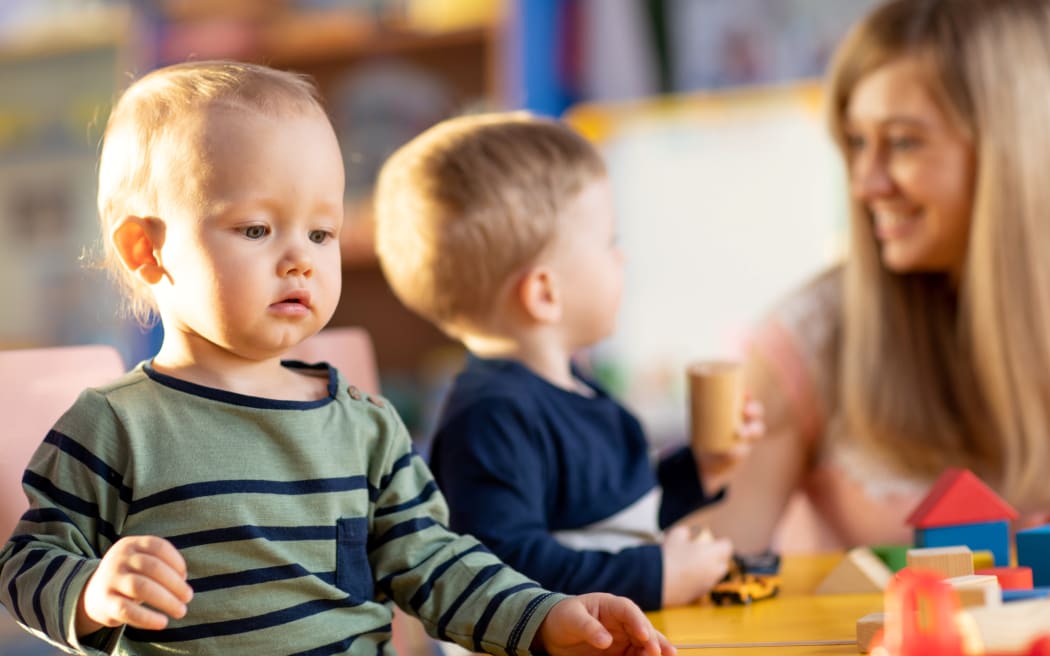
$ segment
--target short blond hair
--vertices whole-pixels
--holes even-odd
[[[119,220],[127,216],[158,216],[158,198],[161,192],[180,183],[163,174],[162,157],[171,160],[180,158],[178,128],[211,108],[222,107],[271,116],[297,111],[323,111],[316,87],[307,77],[254,64],[229,61],[202,61],[172,65],[149,73],[127,88],[111,111],[104,134],[100,154],[97,205],[102,230],[103,263],[125,293],[125,306],[132,316],[146,324],[155,308],[154,299],[146,286],[124,267],[111,242],[110,233]]]
[[[397,151],[381,169],[376,190],[376,247],[383,271],[394,292],[406,306],[455,336],[457,327],[483,321],[509,279],[534,260],[556,235],[558,216],[587,184],[606,175],[605,165],[594,146],[562,122],[518,112],[467,116],[451,119],[434,126]]]

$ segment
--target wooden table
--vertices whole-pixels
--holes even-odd
[[[756,602],[749,606],[722,607],[706,604],[669,609],[648,614],[654,625],[666,635],[683,656],[748,656],[760,654],[774,654],[790,656],[805,654],[856,656],[856,620],[865,615],[883,610],[882,594],[844,595],[811,595],[813,590],[841,558],[841,553],[811,556],[785,556],[781,568],[783,583],[780,594],[777,598]],[[849,641],[851,644],[791,646],[731,646],[743,643],[821,642],[822,641]],[[698,645],[721,645],[699,649]]]

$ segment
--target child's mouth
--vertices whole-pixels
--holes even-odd
[[[271,308],[281,314],[296,315],[306,313],[310,307],[310,295],[308,291],[303,290],[293,292],[287,297],[273,304]]]

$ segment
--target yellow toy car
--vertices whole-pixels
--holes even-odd
[[[776,573],[751,573],[748,569],[755,570],[734,557],[729,572],[723,580],[712,588],[710,595],[711,601],[719,605],[738,604],[749,604],[754,601],[775,597],[779,592],[781,579]],[[771,568],[775,572],[779,565],[779,558],[775,567]]]
[[[739,604],[749,604],[754,601],[775,597],[779,593],[780,583],[780,577],[775,575],[762,575],[744,574],[721,582],[715,585],[710,594],[711,600],[718,605]]]

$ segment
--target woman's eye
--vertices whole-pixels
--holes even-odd
[[[851,135],[846,135],[846,145],[849,151],[854,152],[862,150],[865,145],[865,141],[862,136],[849,134]]]
[[[314,230],[309,233],[309,239],[314,243],[321,244],[325,242],[328,238],[332,236],[331,232],[324,230]]]
[[[242,228],[242,232],[248,239],[260,239],[264,237],[268,234],[268,230],[265,226],[259,225],[253,225]]]
[[[892,149],[900,151],[916,149],[921,144],[920,140],[912,137],[896,137],[889,140],[889,144]]]

